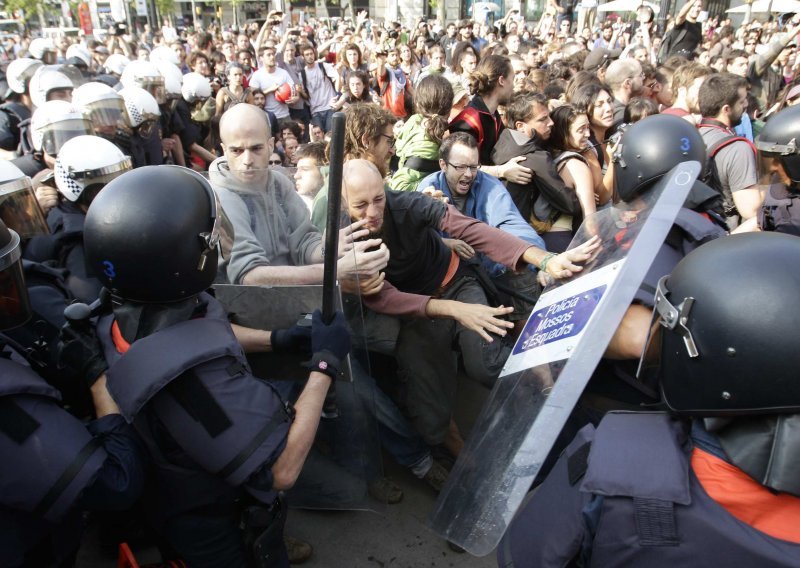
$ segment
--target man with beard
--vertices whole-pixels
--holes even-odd
[[[644,77],[640,63],[634,59],[619,59],[612,62],[606,71],[605,80],[611,89],[614,97],[613,105],[614,109],[614,120],[615,126],[622,123],[626,106],[631,98],[641,95],[643,91],[643,83]]]
[[[373,238],[380,237],[391,253],[385,272],[384,287],[376,294],[362,298],[364,305],[376,312],[400,318],[401,327],[395,352],[406,405],[411,421],[429,445],[448,443],[460,355],[467,376],[489,387],[494,383],[512,347],[504,338],[513,324],[503,319],[513,308],[504,306],[490,307],[484,288],[479,284],[474,270],[444,243],[440,235],[443,231],[512,270],[522,270],[531,264],[557,278],[564,278],[582,269],[574,263],[584,261],[596,247],[596,239],[560,255],[551,254],[510,234],[462,214],[454,207],[415,192],[398,192],[385,189],[381,174],[371,161],[350,159],[344,166],[343,196],[352,222],[363,222]],[[457,165],[477,171],[479,165],[474,154],[471,162]],[[455,455],[460,451],[460,444],[453,443],[446,448]]]
[[[698,97],[699,109],[703,117],[698,127],[708,150],[711,179],[707,183],[722,193],[729,228],[734,229],[743,222],[757,215],[764,197],[757,185],[758,179],[755,147],[746,139],[736,136],[733,130],[740,122],[747,105],[747,79],[728,73],[720,73],[707,77],[700,88]]]
[[[530,169],[518,164],[525,159],[518,156],[503,164],[496,164],[492,160],[492,151],[505,127],[497,110],[498,106],[509,104],[514,91],[514,70],[508,56],[491,55],[482,59],[475,70],[470,76],[470,93],[474,95],[468,106],[450,122],[450,132],[465,132],[472,135],[478,141],[480,163],[484,168],[484,172],[499,178],[522,184],[529,183],[532,174]]]

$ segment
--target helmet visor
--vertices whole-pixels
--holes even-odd
[[[98,132],[105,128],[115,128],[126,125],[128,120],[127,114],[123,100],[119,99],[105,99],[88,104],[84,110],[84,114],[92,123],[95,128]]]
[[[93,135],[94,131],[90,122],[85,119],[69,119],[49,125],[42,134],[42,147],[45,152],[51,156],[57,156],[64,143],[73,138],[80,135]]]
[[[163,104],[167,101],[167,96],[163,77],[149,77],[145,78],[141,78],[135,82],[142,88],[148,91],[156,100],[158,104]]]
[[[24,324],[31,316],[31,306],[25,283],[21,261],[20,240],[19,236],[12,232],[12,240],[5,248],[0,250],[0,331],[8,330]]]
[[[43,213],[35,196],[30,177],[25,177],[0,185],[0,217],[7,227],[13,230],[24,240],[40,235],[46,235],[50,233]]]

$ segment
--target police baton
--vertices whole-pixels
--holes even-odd
[[[330,147],[330,164],[328,188],[328,201],[325,246],[322,306],[322,319],[328,325],[333,321],[336,310],[336,292],[338,249],[339,229],[341,214],[341,198],[343,171],[345,116],[341,111],[333,114]],[[336,384],[333,380],[323,406],[323,417],[334,418],[338,417],[338,409],[336,403]]]

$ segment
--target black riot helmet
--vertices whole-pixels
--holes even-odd
[[[180,166],[164,165],[143,167],[127,172],[108,183],[94,199],[87,213],[84,228],[84,243],[87,266],[115,296],[127,300],[146,303],[166,303],[186,299],[201,292],[210,286],[217,272],[218,260],[217,246],[229,251],[232,240],[231,227],[208,181],[198,173]]]
[[[704,169],[706,162],[706,146],[696,127],[681,118],[669,115],[657,114],[627,126],[624,130],[620,144],[613,156],[615,175],[616,192],[619,199],[628,202],[651,186],[653,182],[659,179],[678,164],[687,161],[698,161]]]
[[[800,185],[800,105],[785,108],[775,115],[768,121],[755,141],[755,146],[763,156],[779,158],[787,176],[791,179],[793,186]]]
[[[656,295],[656,315],[660,317],[660,355],[659,376],[663,398],[668,407],[676,412],[710,417],[770,413],[784,414],[800,412],[800,352],[796,339],[797,323],[800,319],[800,306],[794,294],[800,287],[800,241],[797,237],[778,233],[752,233],[730,236],[707,243],[687,255],[671,273],[659,282]]]
[[[0,331],[8,330],[24,324],[32,316],[31,307],[22,269],[20,238],[17,233],[7,228],[0,218]]]

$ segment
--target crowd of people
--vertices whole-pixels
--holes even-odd
[[[0,370],[0,521],[0,565],[60,566],[74,563],[86,517],[137,519],[166,560],[193,566],[283,566],[309,558],[312,547],[283,534],[287,495],[303,475],[332,483],[329,468],[305,465],[322,420],[358,427],[332,404],[331,386],[346,371],[386,454],[438,493],[466,443],[453,416],[461,376],[492,389],[544,286],[578,275],[606,246],[597,236],[572,244],[584,220],[641,198],[682,161],[700,162],[700,176],[537,481],[542,486],[521,512],[498,551],[501,566],[705,564],[719,558],[796,567],[800,553],[800,490],[790,471],[798,446],[791,426],[798,411],[788,327],[797,314],[792,299],[775,308],[754,292],[770,282],[796,286],[800,208],[792,207],[800,192],[800,61],[796,61],[800,13],[741,24],[704,12],[702,0],[689,1],[661,24],[647,5],[626,19],[615,14],[598,20],[592,4],[549,0],[539,21],[528,21],[514,9],[493,23],[424,21],[407,26],[358,13],[354,20],[294,19],[272,11],[262,26],[211,26],[208,30],[120,29],[105,40],[16,36],[5,40],[0,128]],[[322,285],[329,191],[342,193],[342,220],[336,264],[344,312],[279,329],[249,328],[207,290],[214,285]],[[244,353],[302,354],[308,380],[286,386],[279,376],[255,376]],[[656,313],[663,326],[661,373],[643,378],[638,371]],[[404,490],[374,468],[366,482],[371,498],[397,504]],[[332,164],[330,142],[336,112],[345,113],[343,164]],[[372,376],[364,356],[388,359],[387,376]],[[631,470],[622,471],[627,443],[640,453]],[[343,167],[343,187],[329,187],[330,168]],[[709,283],[718,283],[736,306],[720,303]],[[644,483],[630,471],[644,471],[662,483]],[[716,328],[751,331],[721,338]],[[324,467],[353,471],[342,460]],[[655,407],[670,414],[636,414]],[[614,245],[629,245],[622,230]],[[775,359],[764,374],[758,362]]]

